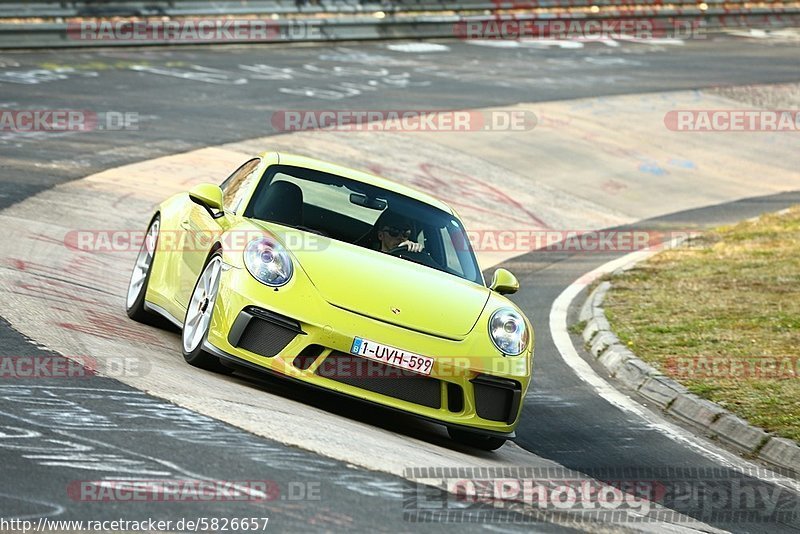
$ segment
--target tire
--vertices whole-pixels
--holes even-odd
[[[231,368],[221,364],[219,358],[203,350],[202,345],[207,337],[219,287],[219,283],[222,267],[222,258],[221,253],[215,252],[208,259],[195,285],[188,303],[181,336],[182,349],[184,358],[190,365],[203,369],[223,374],[229,374],[233,372]]]
[[[507,440],[503,438],[463,430],[455,428],[448,427],[448,435],[456,442],[486,451],[493,451],[499,449]]]
[[[160,325],[159,318],[145,309],[145,299],[156,251],[160,229],[160,217],[156,214],[149,226],[132,271],[126,299],[126,312],[129,318],[142,323],[152,325]]]

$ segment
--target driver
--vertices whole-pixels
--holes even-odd
[[[380,216],[376,222],[375,227],[377,229],[378,249],[383,252],[388,252],[396,248],[403,246],[407,247],[409,252],[422,252],[423,245],[410,240],[412,233],[413,223],[408,219],[400,215],[387,210]]]

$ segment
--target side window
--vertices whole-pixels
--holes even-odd
[[[262,161],[256,158],[249,161],[244,164],[222,183],[221,187],[223,191],[223,209],[227,212],[236,212],[239,208],[244,196],[250,188],[252,182],[258,175],[254,172]]]

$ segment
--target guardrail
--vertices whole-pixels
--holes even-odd
[[[548,9],[568,9],[596,7],[618,7],[622,9],[637,9],[648,6],[659,8],[664,5],[664,0],[464,0],[456,2],[429,0],[307,0],[225,0],[221,1],[201,0],[163,0],[141,1],[118,0],[100,1],[45,1],[20,3],[16,0],[0,0],[0,19],[19,18],[64,18],[87,17],[148,17],[159,16],[174,17],[224,15],[273,15],[355,14],[376,12],[393,13],[448,12]],[[752,3],[752,0],[705,0],[706,5],[716,6]],[[797,0],[773,0],[768,3],[772,6],[797,6]],[[669,3],[675,5],[697,6],[698,2],[678,1]]]
[[[58,2],[20,3],[15,1],[1,0],[0,5],[0,18],[18,17],[22,16],[59,18],[98,16],[163,16],[178,17],[182,16],[229,15],[305,14],[310,15],[327,13],[334,14],[354,14],[381,11],[389,13],[410,12],[430,12],[498,9],[494,3],[483,0],[466,0],[458,3],[429,0],[404,0],[388,2],[365,0],[321,0],[314,2],[306,0],[254,0],[232,1],[162,0],[149,2],[120,0],[108,2]],[[555,6],[561,0],[543,0]]]
[[[534,3],[540,6],[551,3],[564,8],[563,12],[531,11],[524,13],[507,14],[497,6],[531,4],[528,0],[484,2],[466,0],[458,4],[459,10],[446,10],[389,12],[378,3],[357,3],[367,12],[360,15],[348,15],[341,12],[342,2],[337,3],[338,15],[317,16],[309,11],[303,19],[282,17],[266,20],[274,30],[269,37],[262,39],[206,39],[202,41],[153,39],[86,39],[76,36],[75,24],[61,21],[0,23],[0,49],[105,46],[125,46],[306,41],[348,41],[363,40],[452,38],[463,37],[459,32],[459,25],[502,20],[529,21],[554,20],[659,20],[665,28],[685,21],[695,28],[710,30],[726,27],[767,27],[800,26],[800,3],[786,2],[767,8],[730,7],[735,0],[706,0],[706,7],[695,4],[671,4],[666,8],[651,0],[539,0]],[[228,2],[207,2],[195,0],[173,0],[157,2],[107,2],[99,5],[125,5],[127,9],[135,5],[157,11],[166,6],[174,13],[182,9],[196,10],[203,6],[214,10],[201,15],[211,19],[247,14],[253,15],[254,6],[261,6],[294,3],[294,0],[243,1],[235,3],[247,11],[236,13],[220,11]],[[40,2],[36,4],[25,4],[31,8],[58,4],[62,9],[78,9],[93,2]],[[316,28],[314,32],[300,32],[284,31],[299,20]],[[596,11],[574,9],[590,2],[594,5],[606,5]],[[430,0],[415,2],[404,0],[401,5],[431,6]],[[473,6],[492,6],[488,14],[479,14],[483,9],[472,9]],[[0,11],[11,5],[19,5],[6,0],[0,0]],[[302,6],[295,6],[293,14],[301,14]],[[159,11],[159,17],[178,17]],[[574,8],[566,12],[566,3]],[[378,10],[380,17],[373,16]],[[320,0],[319,9],[325,0]]]

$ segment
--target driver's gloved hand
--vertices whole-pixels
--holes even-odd
[[[423,245],[409,240],[406,240],[399,244],[398,247],[406,246],[409,252],[421,252],[423,248]]]

